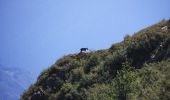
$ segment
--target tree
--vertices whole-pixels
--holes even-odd
[[[114,86],[114,87],[116,90],[116,95],[118,100],[124,100],[131,99],[129,100],[133,99],[133,100],[137,97],[136,93],[137,95],[137,85],[138,85],[140,81],[137,77],[137,75],[132,69],[132,68],[131,64],[127,61],[123,63],[122,66],[123,66],[122,70],[118,71],[117,75],[113,82]]]

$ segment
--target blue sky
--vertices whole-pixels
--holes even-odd
[[[132,34],[138,31],[143,28],[158,22],[163,19],[170,18],[169,8],[170,0],[0,0],[0,64],[7,66],[16,67],[20,67],[30,71],[36,75],[37,75],[44,69],[45,69],[54,63],[59,58],[65,55],[72,53],[77,53],[81,47],[87,47],[92,50],[96,50],[100,49],[109,48],[113,43],[121,41],[126,34]]]

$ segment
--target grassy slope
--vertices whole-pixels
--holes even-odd
[[[125,36],[124,40],[120,43],[114,44],[108,49],[95,51],[84,55],[79,55],[75,54],[67,55],[60,59],[48,69],[42,72],[38,79],[36,83],[31,86],[21,97],[22,100],[30,100],[28,99],[37,100],[74,100],[110,100],[115,99],[124,100],[126,99],[131,100],[135,100],[140,98],[143,100],[155,100],[159,99],[168,100],[170,99],[170,73],[169,75],[170,67],[170,30],[170,21],[161,21],[161,22],[152,26],[142,30],[132,36]],[[160,29],[164,26],[168,26],[168,30],[164,30]]]

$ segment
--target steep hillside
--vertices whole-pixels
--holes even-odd
[[[170,100],[170,37],[170,20],[166,21],[163,21],[140,31],[136,33],[132,36],[127,35],[122,42],[113,45],[108,49],[95,51],[87,53],[76,54],[72,54],[65,56],[59,60],[48,69],[42,72],[38,79],[36,83],[34,84],[22,95],[21,100]]]
[[[30,76],[30,73],[22,69],[17,68],[13,68],[0,65],[0,100],[18,100],[25,89],[29,87],[28,86],[33,82],[33,77]]]

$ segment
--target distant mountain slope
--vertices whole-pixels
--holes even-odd
[[[23,91],[30,86],[31,83],[33,82],[33,78],[32,78],[30,73],[24,70],[17,68],[6,67],[1,65],[0,66],[0,100],[19,100],[19,98]]]
[[[170,100],[170,37],[170,20],[165,21],[161,21],[161,22],[151,26],[136,33],[132,36],[127,35],[122,42],[112,45],[109,49],[101,50],[96,51],[88,53],[70,54],[60,59],[48,69],[42,72],[38,79],[36,83],[29,88],[21,97],[22,100]]]

